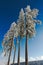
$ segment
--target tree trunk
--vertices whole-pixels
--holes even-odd
[[[26,38],[25,49],[25,65],[28,65],[28,41],[27,43],[28,40],[28,36],[27,38],[28,33],[26,29]]]
[[[13,65],[14,65],[15,61],[15,55],[16,51],[14,51],[13,63]]]
[[[18,65],[20,65],[20,42],[19,40],[18,49]]]
[[[11,46],[9,54],[8,61],[7,65],[9,65],[10,61],[11,51],[12,51],[12,47],[13,41],[12,43],[13,39],[11,39]]]
[[[16,49],[17,44],[17,40],[16,38],[16,43],[15,48],[13,60],[13,65],[14,65],[15,61]]]

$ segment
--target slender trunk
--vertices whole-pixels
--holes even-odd
[[[15,61],[15,55],[16,51],[14,51],[13,63],[13,65],[14,65]]]
[[[16,43],[15,48],[13,60],[13,65],[14,65],[15,61],[16,49],[17,44],[17,40],[16,38]]]
[[[13,65],[14,65],[15,59],[15,55],[16,51],[14,51],[13,63]]]
[[[18,65],[20,65],[20,42],[19,40],[18,49]]]
[[[8,60],[8,61],[7,65],[9,65],[10,61],[11,52],[11,48],[10,50]]]
[[[26,29],[26,38],[25,49],[25,65],[28,65],[28,42],[26,41],[28,41],[27,37],[28,39],[27,34],[28,36],[28,31]]]
[[[11,38],[11,46],[9,54],[8,61],[7,65],[9,65],[10,61],[10,59],[12,48],[12,42],[13,40]]]

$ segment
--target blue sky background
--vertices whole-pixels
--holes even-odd
[[[43,0],[0,0],[0,55],[2,52],[2,42],[4,34],[6,33],[10,26],[13,21],[17,21],[19,13],[21,8],[24,8],[28,5],[30,5],[31,9],[35,8],[39,9],[39,14],[37,18],[38,20],[39,18],[42,22],[42,25],[37,25],[36,28],[36,32],[37,30],[36,36],[29,40],[28,41],[28,47],[29,45],[28,50],[28,55],[31,57],[43,56]],[[25,50],[24,46],[25,48],[25,39],[22,40],[21,49],[21,57],[25,58],[24,57],[25,53],[24,49]]]

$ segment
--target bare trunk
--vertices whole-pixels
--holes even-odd
[[[12,44],[13,38],[11,41],[11,46],[9,54],[8,61],[7,65],[9,65],[10,61],[10,59],[12,48],[12,46],[13,42]]]
[[[19,40],[18,49],[18,65],[20,65],[20,42]]]
[[[16,38],[16,43],[15,48],[13,60],[13,65],[14,65],[15,61],[16,49],[17,44],[17,40]]]
[[[26,29],[26,38],[25,49],[25,65],[28,65],[28,38],[27,34],[28,36],[28,31]]]
[[[14,65],[15,61],[15,55],[16,51],[14,51],[13,63],[13,65]]]
[[[10,50],[8,60],[8,61],[7,65],[9,65],[10,61],[11,52],[11,48]]]

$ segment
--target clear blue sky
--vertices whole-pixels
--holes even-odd
[[[10,26],[13,21],[17,21],[19,13],[21,8],[24,8],[28,5],[30,5],[31,9],[35,8],[39,9],[39,14],[37,18],[38,20],[39,18],[42,22],[42,25],[38,25],[36,26],[36,30],[37,32],[35,37],[28,41],[28,47],[29,45],[28,52],[30,57],[33,56],[31,57],[42,56],[43,54],[43,0],[0,0],[0,55],[2,51],[2,40],[5,33],[6,33]],[[24,50],[25,38],[23,41],[22,39],[21,50],[21,56],[24,57],[24,52],[23,54]]]

